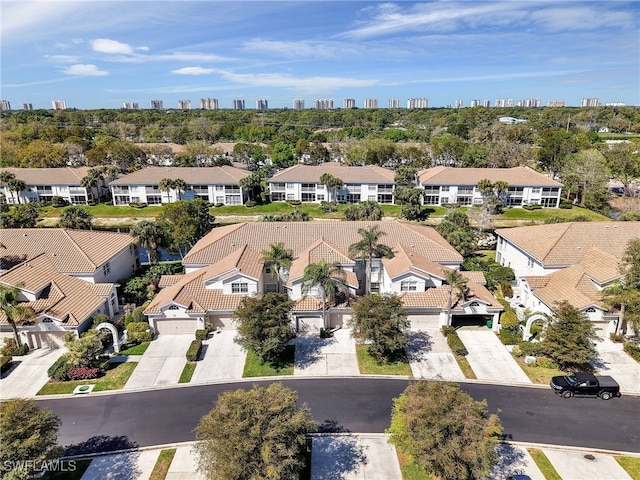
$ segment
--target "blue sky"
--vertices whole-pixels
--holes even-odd
[[[387,107],[389,98],[399,98],[404,107],[408,98],[427,97],[430,108],[450,105],[460,98],[467,107],[473,99],[483,100],[540,98],[543,104],[556,99],[578,106],[583,97],[597,97],[603,102],[640,103],[640,1],[466,1],[395,2],[233,1],[49,1],[1,0],[1,98],[10,101],[14,110],[29,101],[36,108],[51,108],[51,100],[60,99],[75,108],[120,108],[123,102],[138,102],[141,108],[149,108],[150,99],[163,99],[165,108],[176,108],[178,99],[190,99],[195,109],[202,97],[218,98],[220,108],[231,108],[234,97],[244,99],[248,108],[254,108],[256,98],[267,98],[270,108],[292,107],[293,98],[303,98],[308,109],[316,98],[331,98],[339,108],[344,98],[354,98],[361,108],[365,98],[378,98],[380,107]]]

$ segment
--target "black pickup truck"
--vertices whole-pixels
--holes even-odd
[[[565,398],[585,396],[594,397],[599,397],[604,400],[608,400],[613,397],[621,397],[619,384],[610,376],[596,376],[590,373],[582,372],[577,373],[571,373],[564,376],[557,376],[552,378],[550,385],[556,394],[560,395]]]

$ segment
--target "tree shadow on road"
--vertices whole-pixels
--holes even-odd
[[[92,437],[85,441],[76,444],[72,444],[65,447],[64,456],[74,456],[99,453],[137,449],[139,445],[135,442],[130,441],[127,436],[110,436],[103,435]]]

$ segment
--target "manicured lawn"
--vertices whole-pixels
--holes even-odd
[[[640,457],[616,456],[615,455],[615,459],[629,475],[633,479],[640,479]]]
[[[127,356],[134,355],[143,355],[146,351],[150,344],[150,342],[143,342],[143,343],[136,345],[130,347],[120,351],[117,355]]]
[[[248,351],[243,372],[243,378],[253,377],[272,376],[293,375],[294,365],[295,346],[289,345],[280,359],[279,363],[274,365],[267,363],[261,363],[258,357],[252,351]]]
[[[95,384],[93,391],[101,391],[122,389],[138,364],[135,362],[124,363],[110,364],[109,369],[103,377],[97,379],[87,380],[61,382],[51,380],[41,388],[37,395],[68,394],[72,393],[76,386]]]
[[[434,478],[421,467],[412,461],[409,456],[400,451],[396,449],[399,464],[403,480],[431,480]]]
[[[562,480],[562,479],[544,453],[539,449],[531,448],[527,450],[531,456],[536,464],[543,474],[546,480]]]
[[[477,378],[468,361],[466,358],[467,357],[455,355],[456,360],[466,379],[475,379]]]
[[[187,362],[184,367],[179,379],[178,383],[188,383],[190,382],[196,367],[196,362]]]
[[[106,217],[120,218],[125,217],[140,217],[142,218],[155,217],[162,211],[162,207],[158,206],[149,206],[142,208],[133,208],[127,205],[118,206],[108,203],[104,203],[93,206],[83,206],[83,208],[95,218]],[[40,216],[45,218],[52,217],[59,217],[64,207],[58,208],[49,206],[43,207],[40,211]]]
[[[150,477],[149,476],[149,480],[165,480],[170,466],[176,453],[176,448],[170,449],[165,449],[161,451],[155,465]]]
[[[523,208],[510,208],[505,210],[503,214],[496,217],[496,220],[529,220],[533,223],[540,223],[551,217],[557,216],[568,220],[578,215],[585,215],[592,221],[610,221],[611,219],[605,216],[580,207],[574,207],[570,209],[548,208],[533,210],[527,210]]]
[[[517,357],[513,356],[519,365],[525,373],[533,383],[542,384],[548,384],[553,376],[557,376],[566,374],[563,371],[551,368],[546,368],[539,366],[535,366],[527,365],[524,361],[524,357]]]
[[[380,360],[371,355],[368,350],[368,345],[364,344],[356,344],[356,353],[360,374],[394,375],[411,376],[412,371],[404,350],[396,355],[396,357],[388,361]]]
[[[88,468],[92,460],[90,459],[85,459],[83,460],[68,460],[61,462],[58,466],[58,471],[51,471],[46,473],[42,478],[42,480],[80,480]]]

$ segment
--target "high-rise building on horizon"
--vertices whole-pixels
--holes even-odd
[[[370,98],[368,98],[364,100],[364,108],[367,109],[377,109],[378,107],[378,99]]]
[[[139,104],[136,102],[124,102],[122,108],[126,110],[138,110],[139,108]]]
[[[343,101],[343,108],[346,109],[351,109],[356,108],[356,100],[352,98],[345,98]]]
[[[480,100],[478,99],[473,99],[472,101],[471,99],[470,106],[472,107],[476,107],[480,105]]]
[[[245,100],[243,99],[234,99],[233,102],[233,109],[236,110],[245,110]]]
[[[508,99],[506,105],[508,107],[514,107],[515,105],[515,103],[513,99]]]
[[[293,102],[293,109],[296,110],[304,110],[305,106],[305,102],[304,99],[294,99]]]
[[[463,100],[459,99],[458,98],[455,102],[455,104],[454,108],[459,109],[459,108],[463,108],[464,105]]]
[[[505,107],[505,99],[496,99],[495,104],[494,102],[494,107],[497,108],[501,108]]]
[[[200,109],[209,110],[218,110],[218,99],[214,98],[201,98],[200,101]]]
[[[490,104],[491,104],[489,99],[485,99],[483,102],[483,107],[488,108],[490,108]]]
[[[565,101],[563,100],[555,100],[547,103],[547,107],[565,107]]]
[[[150,103],[150,108],[156,110],[162,110],[164,109],[162,100],[151,100]]]
[[[0,111],[9,111],[11,110],[11,106],[9,101],[7,100],[0,100]]]
[[[268,103],[267,99],[256,99],[256,110],[263,111],[264,111],[268,110]]]
[[[624,102],[607,102],[603,105],[606,107],[622,107],[626,106],[626,103]]]
[[[182,100],[178,100],[178,108],[181,110],[191,110],[191,101],[187,99],[180,99]]]
[[[411,109],[428,108],[428,100],[425,98],[409,98],[407,101],[407,109]]]
[[[583,98],[582,101],[581,106],[584,107],[596,107],[600,105],[599,100],[599,99],[594,97],[592,98]]]
[[[52,104],[52,109],[55,110],[64,110],[68,107],[66,107],[66,102],[63,100],[54,100],[50,103]]]
[[[401,108],[400,99],[398,98],[390,98],[388,102],[388,108],[393,109],[397,109]]]
[[[33,110],[33,106],[32,103],[29,103],[27,102],[22,104],[22,109],[25,110]]]
[[[320,110],[330,110],[334,109],[334,100],[332,99],[318,99],[314,100],[314,108]]]

